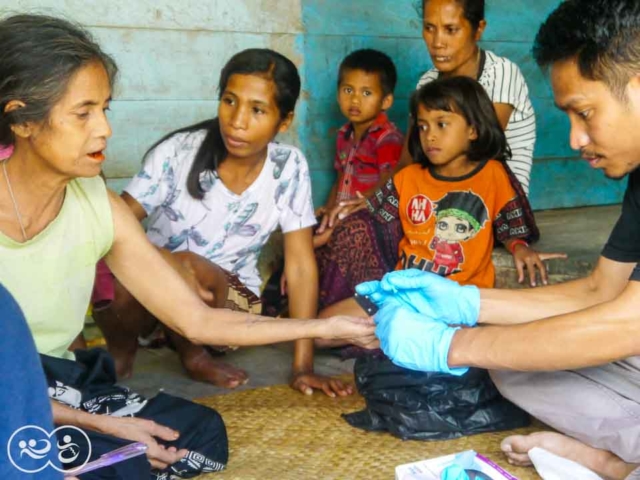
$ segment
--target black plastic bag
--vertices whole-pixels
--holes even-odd
[[[398,367],[385,357],[370,355],[356,359],[355,374],[357,388],[366,401],[367,408],[359,412],[342,415],[350,425],[367,431],[386,431],[404,440],[443,440],[487,432],[506,430],[527,426],[530,422],[528,414],[501,396],[485,369],[471,369],[464,375],[458,377],[440,373],[419,372]]]

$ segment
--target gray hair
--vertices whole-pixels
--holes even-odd
[[[105,53],[83,28],[68,21],[49,16],[25,14],[8,17],[0,21],[0,145],[10,145],[14,143],[14,136],[11,127],[29,122],[41,122],[48,119],[51,109],[63,96],[70,80],[77,71],[91,62],[100,62],[106,69],[111,86],[115,84],[118,68],[112,57]],[[9,112],[4,111],[7,104],[15,100],[23,102],[26,106]]]

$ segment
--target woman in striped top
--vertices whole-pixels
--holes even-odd
[[[477,79],[487,92],[492,101],[512,152],[512,159],[507,163],[528,194],[536,133],[535,114],[529,98],[529,91],[523,75],[517,65],[505,58],[481,49],[477,43],[481,38],[486,26],[484,15],[484,0],[423,0],[423,37],[428,48],[434,67],[425,73],[419,80],[417,88],[440,77],[465,76]],[[402,156],[399,169],[412,162],[406,150]]]

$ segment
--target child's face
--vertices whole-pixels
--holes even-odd
[[[373,122],[380,112],[391,107],[394,97],[390,94],[385,96],[382,87],[378,73],[369,73],[362,70],[344,70],[342,78],[338,90],[338,101],[342,114],[355,126],[365,125]]]
[[[462,115],[451,112],[439,110],[428,110],[423,105],[419,105],[417,115],[417,127],[419,132],[421,146],[425,154],[433,165],[438,167],[451,166],[462,166],[468,162],[466,155],[470,146],[470,142],[478,138],[475,129],[467,123]]]
[[[445,216],[447,217],[438,218],[437,223],[437,236],[441,239],[450,242],[459,242],[467,240],[475,233],[473,228],[467,220],[462,219],[452,216]]]
[[[477,53],[477,43],[480,39],[484,30],[485,22],[481,22],[476,32],[471,24],[464,16],[463,7],[455,0],[427,0],[425,4],[423,22],[423,37],[434,65],[439,71],[453,76],[470,63],[476,61]]]
[[[111,99],[111,88],[109,78],[105,69],[101,63],[93,62],[78,70],[69,82],[65,94],[53,107],[47,119],[36,124],[30,123],[16,126],[16,142],[21,147],[25,147],[31,151],[30,155],[46,164],[47,168],[66,178],[91,177],[99,174],[105,159],[103,152],[106,148],[108,139],[112,133],[111,128],[105,114]]]
[[[222,93],[218,111],[221,134],[228,152],[229,157],[239,159],[258,159],[265,154],[269,143],[274,139],[277,134],[285,132],[288,128],[293,117],[293,113],[283,120],[275,100],[276,88],[274,82],[270,79],[255,75],[235,74],[229,78],[225,89]]]

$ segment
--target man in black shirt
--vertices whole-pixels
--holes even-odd
[[[509,399],[561,433],[548,432],[506,438],[502,447],[512,464],[530,465],[529,450],[538,446],[587,467],[606,479],[640,479],[640,266],[640,66],[640,3],[636,0],[568,0],[560,4],[542,26],[535,41],[534,56],[540,66],[549,68],[556,105],[568,115],[571,124],[570,143],[588,163],[612,179],[629,177],[622,214],[593,272],[586,278],[563,284],[528,290],[476,290],[424,272],[393,272],[382,280],[358,287],[359,293],[370,294],[382,308],[376,318],[382,349],[397,363],[416,369],[463,374],[461,367],[474,366],[492,369],[492,376],[499,389]],[[491,326],[459,329],[455,325],[477,325]]]

